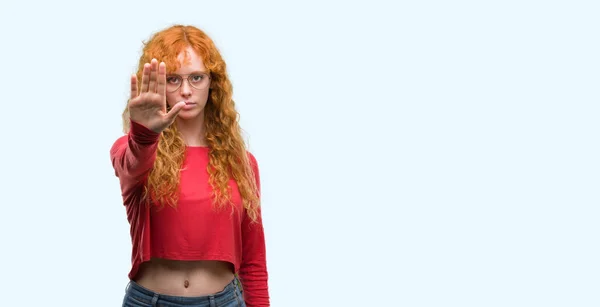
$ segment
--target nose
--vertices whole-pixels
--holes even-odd
[[[188,80],[186,79],[184,79],[182,83],[180,88],[180,92],[182,96],[189,96],[192,94],[192,90],[191,85],[190,85]]]

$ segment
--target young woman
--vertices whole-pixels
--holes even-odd
[[[132,242],[132,264],[123,306],[269,306],[268,280],[264,235],[261,216],[259,171],[255,157],[246,150],[238,123],[238,115],[232,97],[232,86],[226,71],[226,65],[212,40],[200,29],[190,26],[176,25],[154,34],[144,46],[137,73],[131,77],[131,96],[123,113],[124,135],[116,140],[110,151],[111,161],[119,181],[129,223]]]

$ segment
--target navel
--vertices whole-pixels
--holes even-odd
[[[190,281],[186,280],[184,282],[184,287],[187,288],[189,287],[189,282]]]

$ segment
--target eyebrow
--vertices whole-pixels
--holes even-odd
[[[166,75],[170,76],[168,75],[172,76],[174,75],[183,76],[187,75],[202,74],[207,74],[207,75],[210,73],[203,71],[195,71],[193,72],[192,72],[188,74],[183,74],[169,73]]]

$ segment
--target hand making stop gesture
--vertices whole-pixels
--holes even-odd
[[[138,79],[134,74],[131,78],[131,95],[128,107],[131,120],[142,125],[155,132],[159,133],[172,124],[180,111],[186,102],[180,102],[173,106],[171,110],[167,113],[167,105],[165,93],[166,87],[166,65],[162,62],[159,64],[157,60],[153,59],[150,64],[146,63],[143,68],[142,77],[141,88],[138,95]]]

